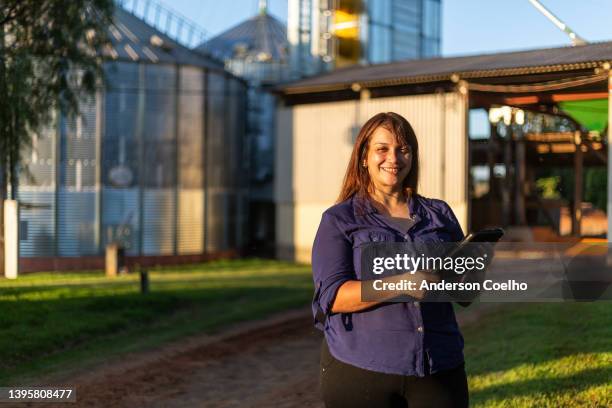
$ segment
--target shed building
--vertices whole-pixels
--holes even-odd
[[[286,85],[279,90],[283,99],[277,119],[275,199],[277,208],[277,252],[280,257],[309,263],[311,247],[322,212],[335,203],[357,131],[368,118],[381,111],[394,111],[406,117],[413,126],[419,140],[421,172],[419,192],[425,196],[443,199],[451,205],[465,232],[482,225],[524,225],[529,171],[525,165],[531,150],[536,151],[535,164],[562,159],[579,172],[584,165],[598,160],[607,166],[607,138],[609,115],[610,63],[612,59],[612,41],[580,46],[460,57],[405,61],[361,67],[351,67]],[[572,126],[562,139],[570,141],[565,159],[552,149],[536,149],[543,138],[531,137],[519,126],[502,138],[494,132],[483,144],[469,138],[470,109],[501,107],[519,108],[523,111],[556,115],[566,118]],[[490,166],[491,174],[500,165],[505,171],[499,191],[500,200],[491,195],[490,203],[497,203],[496,212],[480,211],[482,207],[474,205],[471,166],[477,159]],[[576,103],[601,101],[604,126],[598,132],[588,128],[566,102]],[[583,190],[577,181],[571,211],[573,220],[579,226]]]

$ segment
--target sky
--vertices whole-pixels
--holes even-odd
[[[561,46],[570,45],[568,37],[532,6],[527,0],[442,0],[442,56],[488,53],[492,52]],[[212,36],[216,35],[256,14],[258,10],[258,0],[234,0],[226,2],[215,0],[158,0],[163,4],[196,22]],[[543,4],[577,33],[590,42],[612,40],[612,0],[540,0]],[[287,0],[268,0],[268,8],[270,13],[286,23],[287,15]]]

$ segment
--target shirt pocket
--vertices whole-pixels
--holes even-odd
[[[367,230],[358,231],[353,234],[353,248],[359,248],[365,245],[370,243],[383,242],[396,242],[395,234],[389,231],[381,230],[373,230],[369,229]]]
[[[427,244],[433,244],[452,241],[450,231],[446,227],[442,226],[434,226],[424,231],[423,231],[415,237],[415,241],[418,241]]]

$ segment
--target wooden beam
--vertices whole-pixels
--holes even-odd
[[[539,97],[536,95],[531,95],[529,96],[509,97],[505,99],[506,104],[509,105],[515,106],[528,105],[537,104],[539,101]]]
[[[592,92],[590,93],[586,93],[564,94],[556,94],[552,95],[552,99],[554,102],[567,101],[591,100],[594,99],[603,99],[608,97],[608,92]]]

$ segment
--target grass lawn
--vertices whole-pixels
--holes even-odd
[[[464,330],[466,366],[472,407],[612,407],[612,302],[597,302],[592,303],[514,304],[491,314]]]
[[[101,271],[76,273],[40,273],[25,275],[14,281],[0,279],[0,385],[19,385],[30,378],[88,362],[94,363],[112,355],[152,347],[186,335],[204,332],[213,332],[233,322],[256,319],[285,310],[307,305],[312,295],[312,280],[309,266],[266,260],[234,260],[179,267],[167,267],[150,270],[150,293],[143,295],[139,293],[139,282],[137,273],[108,280]]]
[[[312,294],[310,267],[275,261],[253,260],[235,260],[180,267],[150,270],[151,294],[140,295],[138,277],[134,275],[108,279],[100,272],[66,273],[41,273],[25,275],[14,281],[0,279],[0,386],[22,385],[25,381],[66,368],[96,363],[126,352],[150,348],[190,334],[216,331],[233,322],[256,319],[284,310],[309,304]],[[487,314],[464,329],[466,363],[473,407],[607,407],[612,405],[612,302],[589,303],[510,304]]]

